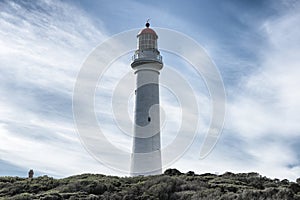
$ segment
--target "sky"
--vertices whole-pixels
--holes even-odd
[[[300,2],[295,0],[262,1],[256,0],[202,1],[95,1],[72,0],[60,1],[41,0],[37,1],[22,0],[0,0],[0,176],[27,176],[28,169],[34,169],[36,175],[47,175],[59,178],[82,173],[97,173],[124,176],[129,175],[113,169],[96,160],[82,143],[76,129],[72,107],[73,92],[77,77],[84,62],[95,48],[114,35],[133,29],[142,29],[148,17],[153,28],[164,28],[182,33],[191,38],[202,47],[218,69],[223,80],[226,94],[226,113],[223,130],[218,142],[211,153],[203,159],[199,158],[200,148],[211,119],[211,100],[203,79],[193,71],[192,66],[181,58],[166,51],[161,51],[165,66],[160,75],[161,80],[173,79],[167,69],[177,71],[189,83],[195,94],[199,109],[199,127],[197,136],[190,147],[181,157],[164,168],[176,168],[183,172],[192,171],[198,173],[257,172],[267,177],[294,180],[300,177],[300,78],[300,28]],[[131,146],[131,138],[121,132],[114,122],[111,103],[114,89],[124,75],[130,71],[131,53],[118,58],[113,62],[103,79],[98,85],[95,96],[95,106],[97,118],[105,135],[112,144],[125,151],[130,152]],[[174,139],[174,131],[180,128],[181,105],[166,87],[161,87],[161,105],[164,110],[165,120],[162,130],[162,146],[166,148]],[[128,100],[128,112],[133,116],[133,95]],[[129,85],[135,81],[133,73]]]

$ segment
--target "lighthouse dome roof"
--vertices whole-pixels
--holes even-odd
[[[137,37],[139,37],[141,35],[147,34],[154,35],[156,39],[157,37],[158,39],[158,37],[156,33],[153,29],[149,28],[150,25],[147,21],[146,26],[147,27],[143,29],[138,33]]]
[[[148,27],[147,27],[143,29],[138,33],[138,36],[142,34],[152,34],[157,36],[156,32],[152,29]]]

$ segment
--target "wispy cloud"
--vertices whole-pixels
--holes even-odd
[[[291,145],[295,139],[298,141],[300,137],[299,115],[300,101],[300,96],[298,91],[300,71],[298,67],[300,63],[298,53],[300,49],[300,32],[295,27],[300,21],[300,14],[295,10],[288,10],[291,12],[285,13],[279,17],[272,20],[268,20],[259,27],[267,36],[269,45],[259,52],[262,59],[257,70],[249,76],[242,79],[239,86],[228,94],[234,96],[228,107],[227,133],[240,135],[248,145],[241,148],[256,159],[254,168],[262,173],[271,176],[289,177],[294,180],[299,174],[299,163],[300,158],[298,152],[300,148]],[[291,163],[294,167],[288,167]]]
[[[0,3],[0,39],[1,45],[0,49],[1,93],[0,110],[1,131],[0,159],[9,162],[26,169],[31,167],[38,170],[42,173],[47,173],[58,176],[76,173],[81,170],[97,169],[98,163],[91,159],[81,145],[74,128],[71,108],[73,87],[78,70],[89,51],[105,38],[105,30],[98,27],[88,18],[86,13],[71,5],[61,2],[41,1],[33,3],[22,1],[5,1]],[[6,175],[6,171],[1,171],[2,175]]]
[[[222,173],[226,171],[244,172],[255,171],[270,177],[287,178],[293,180],[299,177],[300,169],[299,142],[300,137],[299,116],[300,100],[298,88],[300,71],[299,69],[300,33],[296,27],[300,23],[299,4],[294,3],[286,4],[269,5],[278,12],[271,17],[263,18],[254,22],[253,18],[245,13],[240,17],[251,21],[240,21],[252,26],[251,33],[255,33],[255,37],[244,33],[247,28],[242,30],[237,40],[249,51],[255,50],[253,56],[240,56],[239,49],[234,50],[235,42],[226,37],[227,42],[232,42],[230,48],[214,42],[207,45],[208,52],[215,59],[222,73],[227,91],[228,98],[227,113],[224,130],[220,140],[213,152],[203,160],[199,160],[195,152],[199,152],[201,145],[201,140],[196,140],[185,156],[173,165],[188,172],[192,167],[195,171],[216,173]],[[257,37],[266,40],[261,43],[253,43]],[[248,37],[246,41],[239,41],[243,37]],[[210,46],[214,44],[215,48]]]
[[[166,9],[170,6],[160,2],[159,6],[127,1],[123,6],[116,7],[116,1],[102,7],[102,3],[93,3],[99,7],[90,8],[98,19],[93,21],[91,15],[71,2],[51,1],[44,0],[33,3],[25,1],[4,1],[0,3],[0,163],[1,167],[14,166],[16,171],[0,171],[0,175],[12,174],[19,170],[33,168],[50,175],[61,176],[88,171],[98,173],[119,173],[102,166],[87,154],[75,132],[72,113],[72,93],[77,74],[84,60],[92,49],[107,37],[107,33],[102,24],[114,31],[126,30],[130,27],[137,26],[150,16],[160,16],[152,19],[155,25],[179,30],[190,35],[203,45],[219,67],[224,79],[228,94],[228,109],[224,132],[214,151],[204,160],[198,160],[203,134],[199,135],[190,149],[182,159],[172,165],[186,171],[193,170],[198,172],[257,171],[267,176],[294,179],[299,175],[300,166],[299,141],[299,128],[300,96],[298,90],[300,73],[299,67],[300,34],[296,25],[300,23],[299,6],[296,2],[273,4],[221,4],[208,11],[211,5],[205,4],[201,5],[201,15],[195,5],[192,10],[174,4],[171,10]],[[114,63],[110,69],[111,75],[104,77],[102,87],[96,90],[96,112],[99,122],[110,140],[121,149],[129,151],[131,138],[120,132],[114,121],[110,104],[113,89],[118,84],[118,79],[130,70],[127,57]],[[177,70],[191,85],[200,106],[200,133],[205,132],[209,123],[211,106],[204,82],[194,72],[188,64],[181,61],[175,56],[162,51],[166,67]],[[167,90],[162,88],[161,104],[165,109],[167,116],[162,138],[164,147],[174,139],[174,130],[180,126],[180,109],[176,97]],[[173,79],[162,71],[160,79]],[[118,9],[117,15],[113,17],[109,12],[113,9]],[[245,6],[252,12],[244,12]],[[129,21],[135,25],[130,25],[123,21]],[[133,13],[131,8],[137,8]],[[133,107],[132,99],[129,105]],[[188,3],[183,6],[192,6]],[[97,14],[99,8],[101,12]]]

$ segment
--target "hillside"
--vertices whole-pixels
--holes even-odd
[[[224,200],[231,199],[239,200],[252,199],[258,200],[262,199],[283,200],[300,200],[300,179],[297,179],[297,183],[286,180],[270,179],[262,176],[256,173],[243,173],[235,174],[228,172],[222,175],[208,174],[199,175],[189,172],[184,174],[175,169],[167,169],[163,175],[154,176],[124,177],[108,176],[96,174],[84,174],[61,179],[56,179],[46,176],[30,179],[15,177],[0,177],[0,199],[13,199],[17,200],[32,199],[57,200],[62,199],[84,199],[95,200],[100,199],[115,200],[113,199],[124,200],[185,200],[189,199],[194,200],[198,199],[211,200],[220,199]]]

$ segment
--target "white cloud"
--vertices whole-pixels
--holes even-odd
[[[299,136],[300,125],[299,124],[300,95],[299,91],[300,79],[299,80],[300,71],[299,67],[300,61],[298,54],[300,47],[300,31],[293,28],[300,20],[300,16],[297,12],[293,14],[285,16],[272,22],[268,21],[268,30],[270,42],[270,46],[263,55],[264,59],[258,72],[246,78],[243,82],[243,87],[240,88],[241,95],[237,95],[231,107],[232,111],[230,113],[235,120],[232,120],[232,126],[239,126],[235,128],[242,134],[255,137],[265,134],[280,134]],[[289,34],[285,34],[288,29]]]
[[[299,91],[300,79],[300,59],[299,55],[300,49],[300,30],[296,28],[300,21],[299,6],[293,10],[290,10],[283,15],[269,19],[262,24],[257,30],[264,38],[268,39],[267,44],[263,44],[257,54],[261,59],[245,63],[248,66],[256,65],[250,74],[246,74],[241,77],[235,77],[237,74],[230,74],[238,83],[227,88],[228,96],[227,114],[224,130],[219,142],[210,155],[203,160],[199,160],[199,152],[202,145],[200,141],[196,141],[183,158],[172,165],[183,171],[193,170],[199,173],[212,172],[223,173],[227,171],[240,172],[256,171],[265,176],[282,179],[287,178],[293,181],[299,177],[300,169],[300,160],[298,143],[300,136],[300,95]],[[235,58],[236,62],[229,60],[234,66],[240,62],[240,58]]]
[[[59,176],[86,171],[101,173],[118,174],[100,165],[90,157],[82,147],[74,130],[71,113],[71,98],[76,75],[82,63],[93,47],[106,38],[105,30],[94,23],[88,15],[78,8],[64,2],[41,1],[30,5],[12,1],[0,2],[0,93],[0,158],[18,166],[37,169],[49,174]],[[288,141],[299,137],[299,129],[300,95],[298,91],[300,72],[299,68],[300,32],[296,27],[300,22],[300,16],[297,12],[278,18],[266,21],[258,30],[263,34],[267,34],[270,46],[258,52],[264,59],[255,68],[257,72],[239,79],[230,74],[232,78],[240,81],[238,86],[230,88],[226,127],[220,142],[210,156],[203,160],[198,160],[201,140],[196,141],[190,150],[174,166],[186,171],[193,170],[198,172],[255,171],[271,177],[295,179],[299,174],[299,156],[293,147],[288,145]],[[200,106],[200,129],[205,130],[208,124],[211,107],[208,96],[203,90],[205,86],[196,76],[192,76],[194,71],[185,70],[186,64],[174,61],[174,57],[170,56],[172,62],[167,64],[181,66],[176,66],[192,84],[193,90],[197,92],[196,97]],[[170,102],[175,100],[167,95],[162,97],[162,104],[171,116],[168,120],[163,135],[164,145],[171,143],[174,136],[170,130],[180,125],[178,105]],[[109,121],[112,116],[107,116],[111,111],[109,106],[105,106],[109,101],[105,98],[103,100],[105,109],[101,110],[99,120],[105,118],[103,127],[111,137],[111,141],[122,149],[129,149],[130,138],[124,136],[120,137],[112,126],[113,122]],[[116,86],[116,81],[119,77],[118,68],[110,68],[114,75],[105,78],[106,84],[100,95],[109,97],[111,89]],[[235,59],[227,55],[220,60],[236,65],[254,66],[257,62],[248,63],[244,60]],[[166,13],[163,17],[169,19],[183,27],[190,27],[187,23]],[[123,68],[128,67],[127,63],[117,61],[113,64]],[[163,10],[151,9],[155,16]],[[202,139],[203,134],[197,138]],[[138,4],[143,9],[144,5]],[[167,78],[173,78],[163,75]],[[219,48],[218,44],[214,45]]]
[[[0,78],[0,110],[1,131],[0,159],[26,169],[30,167],[42,172],[57,176],[64,176],[85,171],[106,172],[111,174],[111,170],[101,166],[83,149],[74,128],[71,110],[73,86],[79,69],[87,54],[99,43],[106,38],[104,30],[97,27],[85,13],[74,6],[62,2],[40,1],[33,4],[24,2],[5,1],[0,4],[0,69],[1,73]]]
[[[299,80],[300,72],[299,66],[300,60],[298,53],[300,50],[300,30],[294,27],[300,23],[300,14],[295,12],[290,12],[283,16],[266,22],[262,27],[269,39],[269,46],[262,55],[263,59],[257,72],[250,75],[242,80],[238,89],[230,91],[230,95],[234,96],[229,104],[228,109],[227,128],[229,133],[236,134],[243,138],[247,143],[247,147],[241,146],[245,151],[254,157],[256,163],[253,169],[268,176],[282,178],[287,177],[294,180],[299,176],[299,161],[298,149],[290,145],[293,140],[300,138],[300,127],[299,123],[300,119],[300,95],[299,91],[300,79]],[[298,163],[298,167],[290,168],[289,165],[293,165],[294,163]]]

